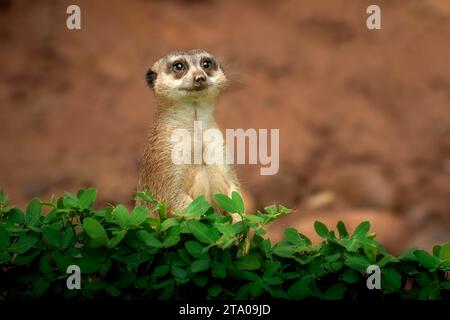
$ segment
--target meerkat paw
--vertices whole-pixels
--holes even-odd
[[[231,213],[231,212],[229,213],[232,218],[232,222],[233,224],[243,220],[240,214],[238,213]],[[228,195],[231,199],[232,195],[232,193],[235,192],[240,193],[240,189],[235,185],[232,185],[229,190]]]
[[[193,200],[188,194],[184,194],[182,197],[182,206],[181,206],[183,209],[188,207]]]
[[[229,213],[232,218],[232,223],[234,224],[238,222],[242,221],[242,218],[240,214],[236,213]]]
[[[240,193],[240,190],[238,186],[234,185],[232,185],[229,190],[228,195],[230,198],[232,194],[234,192]]]

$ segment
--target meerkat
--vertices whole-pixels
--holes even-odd
[[[214,195],[219,193],[229,195],[234,191],[240,192],[239,183],[235,172],[231,165],[225,162],[220,164],[193,163],[185,164],[174,164],[172,153],[174,146],[172,134],[177,129],[186,129],[192,136],[194,132],[194,122],[201,122],[203,131],[211,128],[219,130],[215,119],[214,112],[218,99],[227,82],[223,68],[211,54],[203,50],[196,49],[188,51],[178,51],[172,52],[156,61],[146,74],[147,83],[153,92],[157,102],[157,109],[156,116],[143,150],[138,184],[138,190],[150,188],[156,199],[167,202],[169,213],[186,208],[197,196],[204,196],[216,211],[220,211],[214,200]],[[218,143],[209,141],[200,141],[194,138],[192,151],[196,148],[195,144],[201,143],[203,149],[210,147],[207,143]],[[212,146],[222,148],[227,153],[222,141],[220,146]]]

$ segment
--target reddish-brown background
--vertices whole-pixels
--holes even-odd
[[[145,71],[158,57],[174,49],[205,48],[223,60],[230,80],[230,87],[221,100],[217,112],[218,121],[222,128],[280,128],[280,172],[274,176],[259,176],[259,166],[245,166],[237,168],[243,184],[252,195],[257,208],[276,202],[298,209],[277,226],[295,225],[309,232],[314,219],[334,222],[340,219],[371,219],[383,240],[396,250],[415,245],[430,248],[431,244],[450,240],[450,4],[447,0],[331,1],[274,1],[164,1],[160,0],[106,1],[4,1],[0,2],[0,186],[6,189],[13,203],[23,206],[33,196],[45,197],[90,186],[98,187],[100,204],[107,202],[132,204],[138,170],[138,155],[154,113],[155,102],[144,80]],[[65,26],[66,7],[75,2],[82,9],[82,31],[68,31]],[[369,4],[379,4],[382,10],[382,30],[370,31],[365,27],[366,9]]]

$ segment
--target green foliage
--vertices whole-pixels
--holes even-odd
[[[314,246],[307,237],[291,227],[284,231],[286,240],[273,244],[265,236],[264,225],[289,213],[290,209],[277,205],[272,205],[253,215],[246,214],[241,196],[234,192],[231,196],[215,195],[216,203],[228,214],[218,215],[203,197],[198,197],[186,208],[168,217],[166,204],[156,200],[148,190],[135,195],[147,205],[137,207],[130,211],[122,205],[95,210],[93,206],[96,198],[96,189],[84,189],[73,195],[67,192],[63,197],[46,202],[35,199],[31,200],[25,211],[10,205],[4,192],[0,191],[0,299],[55,298],[78,299],[106,299],[110,298],[131,299],[179,299],[193,297],[208,299],[256,299],[260,298],[293,299],[356,299],[361,298],[450,299],[450,244],[434,246],[433,253],[418,249],[410,249],[398,257],[391,256],[374,238],[374,234],[369,233],[371,223],[364,221],[350,234],[342,221],[337,224],[337,233],[318,221],[313,226],[324,242]],[[381,290],[368,290],[366,286],[366,268],[374,263],[381,268]],[[78,265],[81,270],[81,290],[68,290],[66,286],[68,265]],[[240,215],[243,220],[233,224],[230,213]]]

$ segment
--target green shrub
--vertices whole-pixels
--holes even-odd
[[[186,209],[169,218],[165,204],[154,199],[149,191],[137,193],[137,197],[149,205],[134,208],[130,214],[124,205],[110,206],[100,210],[92,209],[97,194],[95,189],[83,189],[76,196],[68,193],[63,197],[46,202],[35,199],[30,201],[25,211],[10,205],[4,193],[0,192],[0,299],[55,298],[78,299],[108,299],[115,297],[122,299],[181,299],[185,298],[208,299],[261,299],[265,298],[296,299],[314,298],[323,299],[403,298],[408,299],[448,299],[450,295],[450,281],[447,273],[450,269],[450,243],[443,246],[434,246],[433,255],[419,249],[411,249],[397,257],[390,255],[374,238],[374,234],[369,233],[370,222],[362,222],[350,236],[343,223],[337,225],[338,236],[319,221],[315,223],[315,230],[325,240],[319,245],[313,245],[307,237],[291,228],[285,230],[286,240],[273,244],[265,236],[264,226],[271,221],[289,213],[289,209],[279,205],[271,205],[255,215],[246,215],[241,197],[235,192],[231,198],[217,194],[215,200],[225,211],[239,213],[242,221],[233,224],[230,215],[223,216],[215,213],[202,196],[198,198]],[[382,269],[381,290],[369,290],[366,285],[366,268],[374,263]],[[70,265],[79,265],[81,272],[81,289],[67,290],[66,282],[69,276],[66,269]]]

